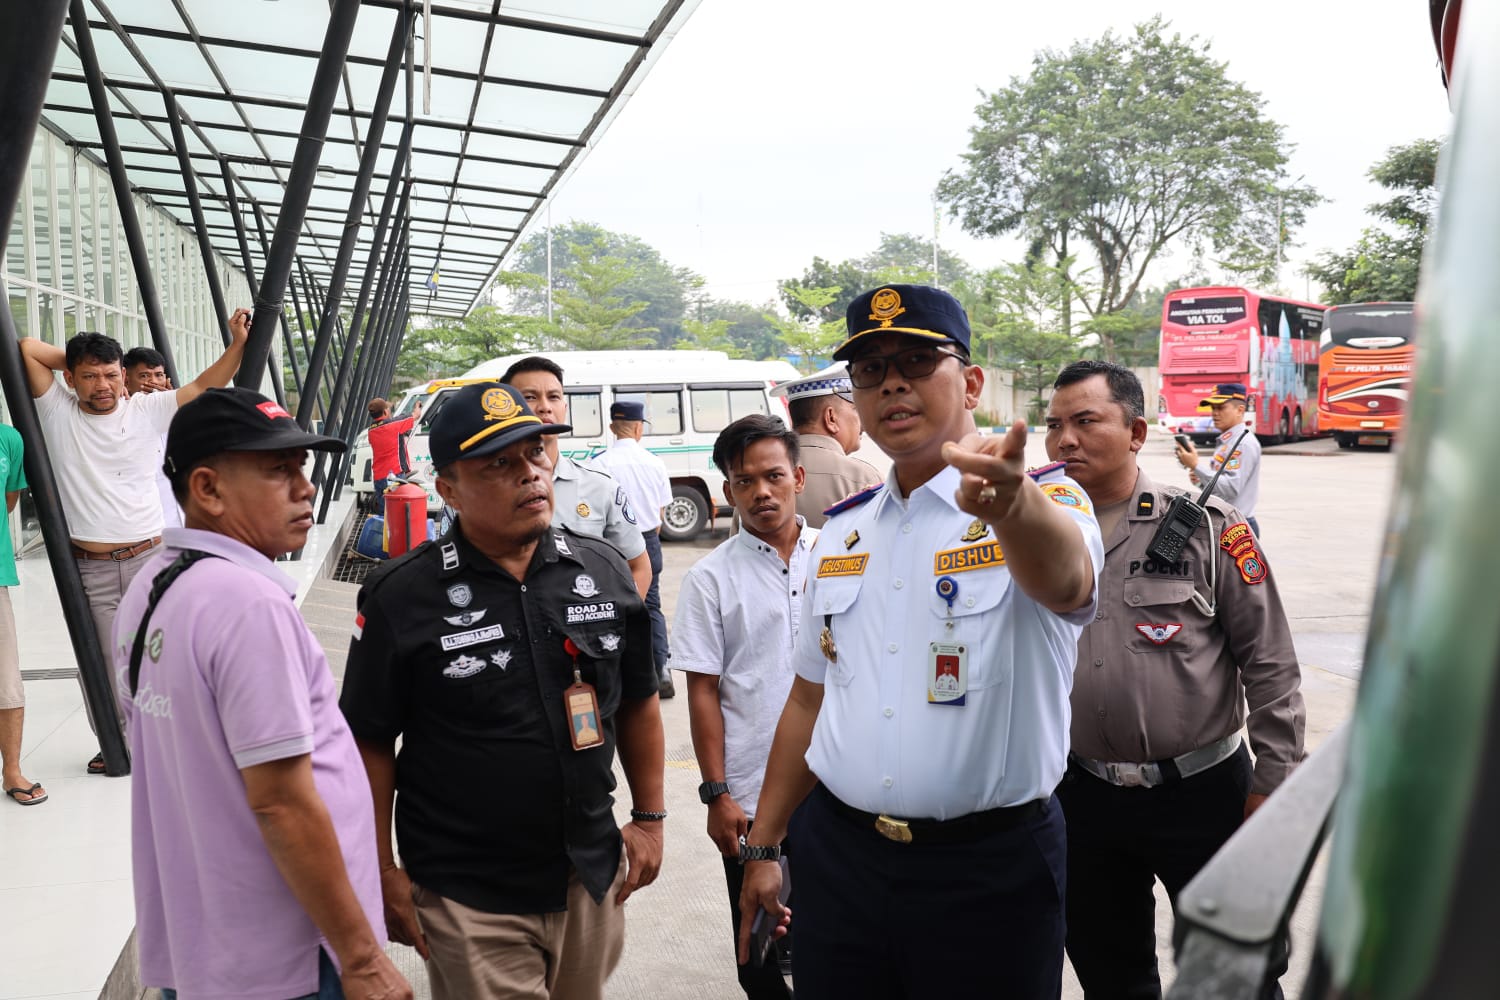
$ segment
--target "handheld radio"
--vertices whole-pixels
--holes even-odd
[[[1228,464],[1227,458],[1205,486],[1196,502],[1189,495],[1180,495],[1173,498],[1154,537],[1146,550],[1148,556],[1159,563],[1177,563],[1188,541],[1205,516],[1204,505],[1211,494],[1213,487]],[[1246,426],[1227,454],[1232,457],[1250,428]]]

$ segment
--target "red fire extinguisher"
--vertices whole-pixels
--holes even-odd
[[[420,487],[410,483],[402,483],[387,490],[384,495],[385,552],[392,558],[399,556],[427,540],[426,521],[427,493]]]

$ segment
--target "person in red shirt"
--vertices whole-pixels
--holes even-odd
[[[377,397],[369,403],[367,409],[373,421],[367,437],[372,451],[372,475],[377,503],[382,499],[390,477],[409,471],[405,437],[410,432],[422,410],[421,402],[417,403],[410,416],[392,421],[390,405],[387,400]]]

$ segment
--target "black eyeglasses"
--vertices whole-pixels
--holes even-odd
[[[867,355],[859,357],[849,362],[848,370],[851,383],[855,389],[866,389],[878,387],[886,379],[889,367],[893,364],[900,375],[908,379],[917,379],[931,376],[943,356],[957,358],[963,364],[968,364],[968,359],[963,354],[935,347],[916,347],[882,355]]]

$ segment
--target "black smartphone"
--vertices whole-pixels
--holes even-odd
[[[1175,434],[1174,438],[1178,445],[1184,449],[1188,449],[1192,447],[1192,443],[1190,437],[1184,434]]]
[[[777,918],[763,908],[757,911],[751,926],[750,961],[754,967],[759,968],[764,965],[774,942],[773,932],[778,924]],[[777,898],[784,907],[790,898],[791,885],[787,858],[783,857],[779,859],[782,877],[781,888]]]

